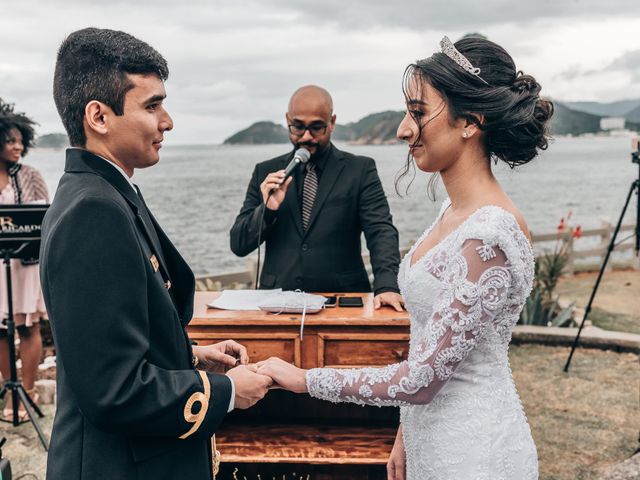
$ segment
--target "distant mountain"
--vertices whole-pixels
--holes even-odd
[[[569,108],[564,104],[554,100],[554,114],[551,120],[551,131],[552,135],[578,135],[586,133],[595,133],[600,131],[600,122],[601,116],[576,110]]]
[[[608,103],[592,102],[561,102],[571,109],[606,117],[624,117],[629,120],[634,121],[626,116],[631,111],[640,107],[640,99],[629,99]]]
[[[337,124],[332,136],[333,140],[359,144],[382,144],[397,143],[396,131],[404,115],[403,111],[385,111],[368,115],[356,122],[352,122],[344,125]],[[567,106],[579,103],[586,104],[595,102],[572,102],[566,103],[554,100],[555,112],[551,122],[551,134],[556,135],[577,135],[601,132],[600,121],[604,116],[583,111]],[[258,122],[225,140],[224,144],[248,144],[285,143],[289,142],[287,129],[272,122]],[[640,99],[639,106],[628,113],[629,120],[625,123],[627,129],[640,131]],[[626,101],[628,106],[634,101]],[[621,104],[624,102],[615,102]]]
[[[404,112],[398,111],[386,111],[368,115],[360,120],[356,122],[349,123],[345,125],[337,125],[331,138],[338,140],[361,144],[385,144],[397,142],[396,135],[398,126],[404,116]]]
[[[635,108],[626,114],[625,117],[628,122],[632,122],[638,124],[640,124],[640,104],[639,106]]]
[[[289,139],[287,131],[283,126],[274,123],[270,121],[264,121],[255,123],[249,127],[235,134],[224,140],[223,144],[267,144],[288,143]]]
[[[375,144],[394,143],[397,128],[404,114],[403,112],[386,111],[369,115],[356,122],[352,122],[345,125],[337,125],[332,135],[333,140],[364,144]],[[223,144],[256,144],[279,143],[289,143],[288,131],[282,126],[269,121],[258,122],[226,139]]]
[[[335,139],[364,144],[396,143],[396,131],[404,115],[403,111],[388,111],[369,115],[359,121],[342,126],[337,126],[334,135]],[[601,132],[600,123],[601,116],[569,108],[561,102],[555,102],[555,114],[551,121],[551,132],[555,135],[576,135]],[[627,124],[627,128],[634,128],[638,125]]]
[[[68,138],[66,134],[62,133],[52,133],[40,136],[35,139],[35,147],[40,148],[66,148],[69,144]]]

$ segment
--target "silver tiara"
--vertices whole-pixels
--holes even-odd
[[[490,85],[480,76],[481,68],[474,67],[468,59],[464,55],[459,52],[451,41],[446,35],[440,42],[441,52],[452,60],[467,72],[475,76],[487,85]]]

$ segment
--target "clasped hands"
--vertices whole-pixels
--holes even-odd
[[[233,382],[235,393],[234,408],[247,409],[255,404],[264,397],[273,383],[272,377],[258,373],[256,364],[249,365],[249,357],[246,347],[232,340],[226,340],[215,344],[204,346],[193,346],[193,354],[198,360],[197,368],[211,373],[226,374]]]
[[[282,388],[297,393],[306,393],[308,390],[306,382],[306,370],[297,367],[277,357],[273,357],[250,365],[246,347],[232,340],[226,341],[204,347],[194,346],[192,351],[199,361],[199,368],[216,373],[225,373],[233,380],[235,388],[235,408],[246,409],[252,406],[264,397],[270,388]],[[387,466],[388,480],[405,480],[405,452],[402,437],[402,431],[400,426]]]
[[[205,346],[193,346],[193,354],[198,358],[198,368],[211,373],[225,374],[233,380],[235,391],[235,408],[246,409],[252,406],[264,397],[270,388],[282,388],[297,393],[307,392],[305,375],[306,371],[275,357],[253,364],[249,364],[249,358],[246,347],[232,340],[228,340],[214,344]]]

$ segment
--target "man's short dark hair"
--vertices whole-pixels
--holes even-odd
[[[146,43],[124,32],[97,28],[86,28],[72,33],[63,42],[58,52],[54,78],[54,100],[72,146],[85,147],[87,139],[83,126],[85,107],[91,100],[99,101],[109,106],[116,115],[123,115],[125,94],[134,86],[126,74],[156,74],[164,81],[169,75],[167,63],[163,56]]]

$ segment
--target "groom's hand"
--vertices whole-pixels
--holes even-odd
[[[224,373],[228,370],[238,365],[245,365],[249,363],[249,358],[246,347],[232,340],[227,340],[215,344],[204,346],[193,346],[193,354],[198,358],[198,368],[213,373]]]
[[[273,380],[268,376],[256,373],[256,369],[255,365],[241,365],[228,371],[226,375],[233,380],[235,391],[235,399],[234,408],[246,409],[252,406],[265,396],[273,382]]]

